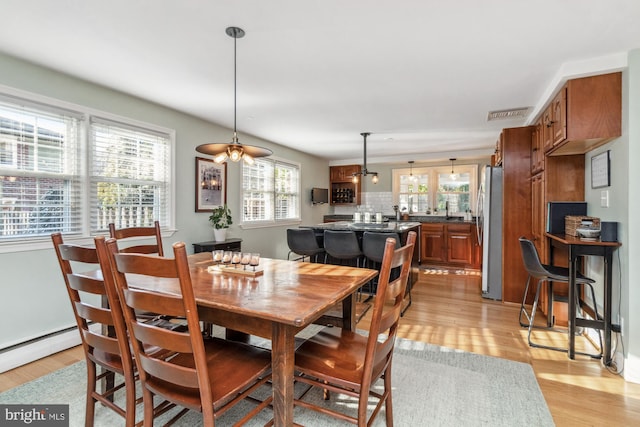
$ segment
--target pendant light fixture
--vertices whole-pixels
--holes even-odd
[[[352,182],[357,183],[360,175],[365,176],[372,175],[372,184],[378,184],[378,172],[368,171],[367,166],[367,137],[371,134],[367,132],[364,132],[359,135],[363,136],[364,142],[364,161],[363,168],[361,172],[354,173],[352,176]]]
[[[454,171],[454,167],[453,165],[456,158],[452,158],[448,159],[451,161],[451,173],[450,177],[452,180],[456,180],[457,178],[457,176]]]
[[[235,162],[243,160],[248,164],[253,164],[256,157],[263,157],[270,156],[273,152],[268,149],[260,147],[240,144],[238,140],[236,123],[237,119],[237,51],[236,46],[238,38],[242,38],[245,34],[243,29],[236,27],[227,27],[226,34],[234,39],[234,124],[232,141],[229,143],[214,143],[199,145],[195,150],[201,153],[214,156],[214,162],[218,163],[222,163],[229,159]]]
[[[413,181],[412,182],[416,181],[417,178],[412,174],[412,167],[414,163],[414,161],[408,161],[408,163],[410,166],[410,170],[409,181]]]

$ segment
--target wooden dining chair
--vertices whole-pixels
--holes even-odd
[[[360,426],[371,425],[384,403],[386,411],[386,426],[393,426],[391,386],[391,370],[393,353],[397,329],[410,270],[416,238],[416,233],[412,231],[408,235],[406,245],[396,249],[395,239],[387,239],[385,246],[369,331],[367,336],[340,328],[325,328],[308,340],[295,353],[295,369],[298,373],[296,380],[318,388],[352,396],[358,399],[357,417],[303,400],[307,393],[295,400],[296,405],[314,410]],[[371,389],[379,378],[383,379],[384,389],[381,394]],[[374,397],[378,401],[369,417],[367,413],[370,397]],[[400,276],[391,282],[391,270],[400,266]],[[390,300],[392,305],[384,304]]]
[[[130,427],[135,425],[136,393],[135,389],[136,375],[134,362],[128,339],[124,320],[107,258],[98,256],[98,242],[104,243],[104,236],[96,237],[96,248],[68,244],[64,244],[62,235],[54,232],[51,236],[79,332],[87,366],[87,383],[85,421],[85,426],[93,426],[96,401],[125,418],[125,426]],[[114,393],[124,387],[125,396],[124,406],[114,401]],[[155,409],[158,415],[169,408],[167,404],[163,404]],[[122,376],[122,381],[117,383],[113,382],[114,372]],[[101,298],[101,305],[96,305],[96,296]],[[79,272],[81,264],[87,271]],[[103,372],[98,375],[98,368]],[[104,384],[99,383],[104,379]]]
[[[159,221],[154,221],[154,226],[150,227],[134,227],[117,229],[114,223],[109,223],[109,229],[110,237],[119,241],[120,252],[127,253],[158,254],[158,256],[164,256],[160,226]],[[144,237],[155,238],[155,244],[138,244],[126,246],[123,247],[123,241],[127,242],[136,237]]]
[[[270,380],[271,355],[268,351],[242,343],[215,338],[204,340],[200,330],[200,321],[194,295],[184,242],[173,244],[175,258],[171,259],[140,254],[118,253],[115,239],[108,239],[107,244],[110,260],[122,306],[127,323],[142,384],[145,419],[151,414],[154,396],[160,397],[188,409],[201,412],[203,416],[203,425],[214,426],[215,420],[233,406],[246,398]],[[186,317],[188,327],[186,331],[175,331],[142,322],[135,315],[135,310],[152,311],[159,315]],[[134,274],[153,281],[169,279],[175,279],[179,285],[181,295],[170,294],[130,287],[127,274]],[[271,403],[270,396],[249,411],[238,423],[243,424]],[[170,357],[158,357],[146,349],[152,347],[163,349]]]

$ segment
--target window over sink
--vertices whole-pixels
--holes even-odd
[[[392,184],[394,203],[398,205],[401,212],[413,214],[437,214],[444,213],[448,209],[450,215],[462,216],[465,212],[473,210],[477,194],[477,185],[478,167],[475,163],[471,165],[456,165],[452,172],[451,166],[402,168],[392,170]]]

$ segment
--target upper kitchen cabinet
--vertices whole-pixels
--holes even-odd
[[[502,133],[496,142],[496,146],[493,159],[494,160],[492,164],[494,166],[500,166],[502,165],[503,157],[503,146]]]
[[[620,72],[569,80],[566,84],[554,97],[551,103],[543,112],[540,117],[543,125],[543,144],[546,154],[550,156],[564,155],[583,154],[596,148],[621,135],[622,97],[621,87],[622,83],[622,77]]]
[[[353,182],[353,174],[361,172],[361,165],[345,165],[341,166],[334,166],[330,167],[330,178],[331,194],[330,205],[359,205],[361,198],[361,179],[356,183]]]
[[[531,174],[533,175],[544,170],[544,162],[545,158],[543,144],[544,133],[543,130],[542,119],[540,119],[534,124],[534,129],[532,133],[531,150]]]

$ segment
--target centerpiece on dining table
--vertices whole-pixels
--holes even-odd
[[[236,252],[221,250],[214,250],[212,253],[212,258],[213,264],[208,267],[208,272],[214,272],[254,276],[263,275],[263,269],[260,268],[260,253]]]

